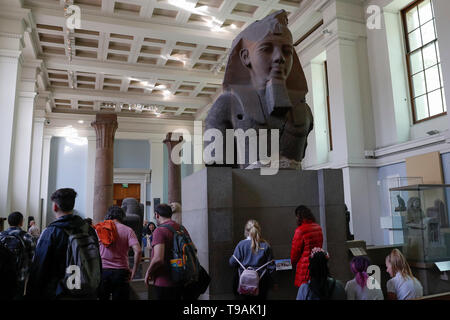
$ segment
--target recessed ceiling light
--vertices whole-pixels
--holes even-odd
[[[84,122],[84,120],[78,120],[79,125],[80,124],[83,124]]]

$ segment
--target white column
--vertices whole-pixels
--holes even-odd
[[[94,190],[94,186],[95,168],[96,146],[96,136],[87,136],[88,144],[88,156],[86,170],[87,170],[86,179],[86,217],[93,218],[93,212]]]
[[[33,132],[33,121],[34,105],[36,94],[36,77],[39,69],[34,63],[30,64],[24,63],[22,71],[19,92],[19,99],[16,108],[14,135],[13,152],[12,159],[13,163],[11,165],[12,169],[11,186],[12,184],[11,204],[11,211],[18,211],[22,213],[25,219],[29,214],[28,206],[29,200],[29,194],[31,167],[31,155]],[[36,63],[40,66],[40,61]]]
[[[42,211],[43,213],[41,226],[41,230],[47,226],[47,212],[49,196],[48,192],[49,170],[50,161],[51,141],[52,135],[44,135],[42,153],[42,160],[41,183],[41,197],[43,200]]]
[[[29,215],[34,217],[36,221],[37,226],[40,226],[42,221],[41,212],[44,213],[44,208],[41,208],[41,172],[42,168],[43,148],[43,137],[45,118],[43,117],[35,117],[34,120],[33,132],[32,155],[31,162],[29,202]]]
[[[149,218],[153,219],[154,205],[154,198],[160,198],[162,203],[163,195],[163,175],[164,155],[163,150],[164,144],[162,143],[163,139],[153,139],[149,140],[150,144],[150,159],[151,179],[150,177],[151,185],[151,213],[149,214]]]
[[[324,22],[330,32],[325,41],[328,70],[331,122],[333,137],[333,151],[330,155],[332,168],[343,168],[343,173],[345,201],[351,213],[353,230],[356,240],[365,240],[368,245],[383,243],[383,234],[379,224],[379,208],[376,184],[377,178],[377,169],[370,166],[370,162],[365,159],[364,150],[372,150],[375,146],[375,139],[369,75],[368,66],[365,13],[361,4],[352,3],[340,0],[331,0],[324,11]],[[378,220],[372,219],[375,216]]]
[[[5,19],[1,16],[2,21],[0,28],[0,126],[0,136],[2,140],[2,149],[0,153],[0,216],[6,217],[10,212],[10,203],[11,185],[10,181],[12,176],[11,171],[14,133],[15,113],[17,102],[17,85],[20,78],[21,65],[22,63],[21,53],[23,46],[23,28],[13,21]]]
[[[450,105],[450,38],[448,35],[450,28],[450,21],[448,16],[450,11],[450,1],[446,0],[433,0],[434,7],[436,20],[436,26],[438,38],[440,55],[442,64],[442,71],[444,83],[447,106],[448,109]],[[447,141],[450,143],[450,129]],[[450,114],[448,111],[449,126],[450,128]]]

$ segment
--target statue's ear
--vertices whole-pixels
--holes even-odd
[[[239,53],[242,64],[248,68],[251,68],[250,57],[249,58],[249,53],[248,49],[244,48],[242,49],[241,49]]]

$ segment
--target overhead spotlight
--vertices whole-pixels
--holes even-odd
[[[78,120],[79,125],[80,124],[83,124],[85,122],[82,120]]]

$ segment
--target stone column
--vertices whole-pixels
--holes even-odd
[[[93,211],[95,180],[95,175],[96,153],[96,136],[87,136],[88,144],[88,156],[86,170],[86,217],[93,218]]]
[[[41,176],[42,168],[43,152],[44,130],[45,115],[41,112],[37,118],[35,113],[33,132],[32,155],[31,161],[30,176],[30,182],[29,201],[28,205],[29,209],[29,215],[34,217],[38,226],[40,226],[42,222],[41,212],[43,212],[43,206],[41,209]]]
[[[9,214],[11,207],[11,186],[14,145],[14,133],[15,113],[19,98],[17,91],[17,87],[20,80],[23,60],[22,55],[22,50],[24,46],[23,37],[25,25],[26,25],[22,19],[17,19],[12,13],[10,19],[5,18],[8,13],[5,8],[2,8],[2,13],[0,29],[0,112],[0,132],[2,149],[0,153],[0,215],[5,217]]]
[[[29,214],[28,206],[30,189],[31,162],[33,133],[33,118],[36,93],[36,81],[37,75],[40,71],[41,61],[30,61],[24,63],[22,67],[21,79],[19,83],[18,94],[18,99],[16,107],[15,118],[13,151],[11,167],[11,171],[12,175],[10,179],[11,187],[12,192],[10,196],[11,202],[11,211],[20,211],[26,220]]]
[[[154,222],[153,215],[155,206],[154,199],[159,198],[162,203],[163,194],[164,176],[163,178],[164,156],[164,146],[160,138],[155,138],[149,139],[150,147],[150,163],[151,175],[150,179],[151,185],[150,184],[151,202],[151,208],[149,216],[150,220]]]
[[[116,114],[96,114],[96,120],[90,124],[96,130],[96,149],[95,172],[94,194],[93,213],[93,218],[95,224],[103,220],[109,206],[113,205],[113,159],[114,155],[113,151],[114,143],[114,136],[118,126]]]
[[[173,210],[175,207],[173,219],[181,224],[181,168],[180,164],[174,163],[172,157],[171,158],[172,151],[178,144],[183,142],[183,137],[181,136],[177,139],[170,131],[163,142],[167,146],[168,152],[168,202],[172,207]]]
[[[52,135],[44,135],[43,139],[42,154],[42,159],[41,182],[41,197],[43,200],[42,208],[43,214],[40,229],[43,230],[47,225],[47,216],[49,211],[48,204],[49,200],[50,202],[49,196],[50,197],[48,188],[49,177],[50,155],[51,147],[51,143]],[[51,190],[52,192],[56,190]]]

